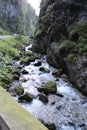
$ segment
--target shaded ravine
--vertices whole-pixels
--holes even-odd
[[[53,76],[52,73],[55,69],[48,64],[46,60],[46,56],[42,56],[42,58],[40,59],[36,59],[35,62],[31,62],[28,66],[24,66],[25,70],[26,70],[30,73],[29,74],[23,75],[21,75],[20,80],[24,88],[25,92],[28,92],[32,94],[34,98],[32,102],[28,103],[21,103],[22,106],[33,115],[41,121],[45,123],[46,124],[52,124],[54,123],[56,127],[56,130],[86,130],[87,128],[87,98],[82,95],[79,91],[75,89],[69,81],[69,80],[64,78],[65,76],[63,75],[56,77]],[[48,96],[49,102],[46,104],[45,104],[40,101],[38,96],[39,92],[37,91],[37,87],[39,87],[46,83],[46,82],[50,81],[52,80],[56,81],[57,85],[57,93],[55,94],[49,94]],[[42,65],[50,70],[50,73],[46,73],[39,71],[39,69]],[[40,66],[35,66],[34,64],[38,62],[39,61],[43,64]],[[21,79],[24,78],[26,79],[26,82],[22,82]],[[26,48],[26,51],[29,51],[28,50],[30,46]],[[51,128],[53,130],[55,129],[53,127],[53,129]],[[15,99],[17,99],[16,97]],[[60,96],[61,95],[63,96]]]

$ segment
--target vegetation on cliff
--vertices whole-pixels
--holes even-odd
[[[7,34],[7,32],[11,34],[16,33],[18,34],[21,33],[19,34],[30,35],[28,34],[32,35],[34,29],[36,17],[35,11],[27,1],[28,0],[16,0],[12,1],[14,0],[10,0],[4,1],[6,0],[0,0],[0,34],[3,35],[3,34],[3,30],[7,30],[6,31],[4,34]]]
[[[66,40],[62,42],[59,48],[59,51],[61,55],[65,55],[63,56],[68,58],[65,58],[69,60],[67,61],[72,61],[76,59],[74,58],[78,55],[87,55],[87,21],[83,21],[85,22],[82,22],[73,26],[69,27],[69,40]]]

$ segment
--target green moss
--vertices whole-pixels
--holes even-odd
[[[45,94],[52,93],[56,93],[57,89],[57,86],[55,81],[50,81],[48,82],[43,86],[39,88],[38,89],[39,92],[44,92]]]

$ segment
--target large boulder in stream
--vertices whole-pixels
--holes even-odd
[[[46,93],[44,94],[49,94],[49,93],[53,94],[57,92],[57,86],[55,81],[50,81],[48,82],[43,86],[36,89],[40,92]]]
[[[22,102],[29,102],[33,100],[33,97],[30,93],[26,92],[26,93],[18,98],[19,101]]]
[[[24,93],[24,89],[22,85],[17,86],[19,87],[14,88],[14,92],[18,95],[22,95]]]
[[[39,68],[40,71],[46,73],[50,73],[50,70],[47,68],[42,66],[42,67]]]
[[[40,100],[45,104],[49,103],[48,102],[48,97],[42,94],[39,94],[39,100]]]

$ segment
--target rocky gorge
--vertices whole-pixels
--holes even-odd
[[[16,59],[14,64],[20,75],[19,76],[19,80],[16,79],[12,84],[8,90],[13,97],[29,112],[36,118],[41,122],[50,130],[83,130],[87,129],[87,110],[86,112],[87,106],[87,98],[81,94],[78,90],[76,90],[70,82],[66,74],[63,73],[61,69],[57,69],[51,66],[47,63],[47,59],[45,54],[45,56],[37,53],[33,53],[31,49],[32,45],[28,45],[25,49],[21,59],[20,60]],[[17,75],[17,70],[16,73]]]
[[[49,64],[57,68],[62,68],[64,73],[65,72],[68,75],[71,81],[75,86],[78,89],[83,93],[87,95],[87,1],[85,0],[43,0],[41,3],[41,9],[40,14],[38,20],[36,29],[33,44],[33,50],[37,52],[41,52],[43,54],[47,54],[47,60]]]
[[[0,86],[4,87],[13,97],[16,100],[30,113],[42,123],[50,130],[87,130],[87,1],[85,0],[42,0],[40,7],[41,9],[36,26],[33,42],[31,36],[24,36],[33,31],[34,27],[33,21],[36,17],[35,13],[31,6],[26,1],[22,0],[18,1],[19,0],[0,0],[0,34],[3,35],[2,29],[7,32],[9,29],[11,34],[16,33],[20,33],[15,35],[3,36],[0,37]],[[4,17],[7,17],[5,22]]]

